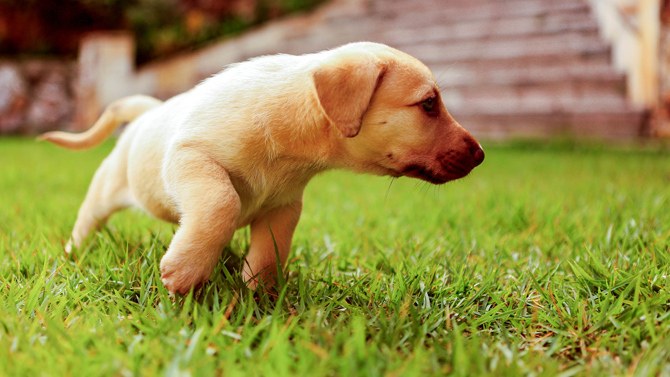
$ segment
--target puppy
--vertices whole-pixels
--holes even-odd
[[[485,158],[479,143],[449,115],[440,97],[440,91],[430,70],[415,58],[385,45],[364,42],[349,44],[332,50],[301,56],[281,55],[265,56],[230,66],[192,89],[165,102],[139,95],[121,99],[110,105],[92,128],[81,134],[50,132],[40,137],[67,149],[82,149],[97,146],[122,123],[130,122],[114,149],[96,172],[78,216],[66,251],[79,247],[90,232],[115,212],[129,206],[137,206],[156,217],[180,225],[161,263],[162,281],[169,291],[184,294],[208,280],[224,248],[237,229],[250,225],[251,243],[242,274],[252,290],[262,281],[271,285],[276,275],[277,254],[281,267],[285,265],[302,208],[302,191],[313,176],[328,169],[341,168],[358,172],[397,177],[408,176],[439,184],[465,176]]]

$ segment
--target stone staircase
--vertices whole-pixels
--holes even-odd
[[[631,107],[627,100],[625,77],[611,66],[610,48],[600,37],[597,23],[586,0],[371,0],[366,3],[365,16],[334,17],[307,35],[297,35],[291,43],[298,52],[316,51],[337,43],[352,40],[369,40],[382,42],[412,54],[430,67],[441,86],[443,97],[448,109],[458,121],[475,134],[490,138],[541,136],[570,136],[614,139],[633,138],[641,135],[645,127],[644,111]]]
[[[432,69],[441,86],[446,105],[455,118],[474,133],[491,138],[517,136],[570,136],[609,138],[629,138],[639,136],[644,127],[644,113],[628,104],[626,98],[625,77],[615,71],[610,62],[610,48],[599,36],[598,25],[586,0],[423,0],[372,1],[373,13],[386,24],[371,35],[371,39],[386,43],[416,56]]]

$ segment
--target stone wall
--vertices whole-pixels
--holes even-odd
[[[75,111],[75,90],[77,78],[77,65],[75,61],[25,59],[23,60],[0,60],[0,134],[18,134],[39,133],[51,130],[68,128],[73,122]]]

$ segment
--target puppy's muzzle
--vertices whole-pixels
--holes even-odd
[[[473,169],[481,164],[485,158],[485,154],[479,143],[473,137],[467,137],[463,139],[464,143],[460,148],[450,150],[438,157],[438,160],[444,169],[449,173],[462,177],[468,174]]]
[[[461,169],[465,170],[469,173],[473,169],[481,164],[485,158],[485,154],[480,144],[471,135],[467,135],[463,140],[465,144],[458,155],[458,165],[460,165]]]
[[[473,168],[478,166],[483,162],[485,158],[485,154],[479,143],[475,142],[475,145],[470,146],[470,150],[474,163]]]

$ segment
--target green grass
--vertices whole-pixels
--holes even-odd
[[[77,254],[68,258],[62,250],[92,175],[114,143],[108,143],[93,151],[76,153],[22,139],[0,139],[0,375],[138,376],[143,375],[286,375],[395,376],[439,374],[470,375],[670,375],[670,153],[662,148],[630,149],[562,144],[486,145],[487,159],[469,178],[438,187],[403,178],[396,180],[334,172],[318,177],[307,188],[302,219],[295,236],[286,284],[277,295],[247,291],[239,276],[239,255],[248,249],[248,231],[239,231],[209,284],[194,296],[171,299],[159,281],[158,262],[168,246],[175,228],[133,210],[120,213]]]

